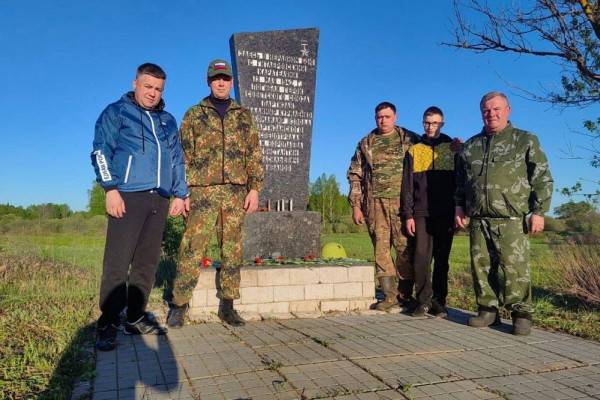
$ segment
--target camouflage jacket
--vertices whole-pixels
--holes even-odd
[[[463,207],[467,215],[471,217],[506,218],[515,217],[520,218],[531,212],[542,216],[549,209],[553,186],[553,181],[546,156],[539,144],[539,140],[534,134],[515,128],[509,123],[505,129],[488,139],[484,131],[465,142],[457,164],[457,176],[455,198],[456,205]]]
[[[245,185],[249,190],[254,189],[259,191],[262,187],[264,173],[258,132],[250,111],[242,107],[232,100],[222,121],[216,110],[207,97],[198,104],[191,107],[184,116],[180,129],[186,165],[186,179],[189,186],[205,186],[223,184]]]
[[[378,129],[374,129],[358,143],[355,153],[352,158],[350,166],[347,173],[350,189],[348,199],[352,207],[360,206],[363,212],[367,213],[373,200],[372,183],[372,145]],[[415,133],[402,127],[396,127],[396,132],[401,138],[402,150],[403,155],[411,146],[419,141],[419,136]],[[399,180],[402,176],[402,170],[398,170]],[[397,196],[400,197],[400,192]]]

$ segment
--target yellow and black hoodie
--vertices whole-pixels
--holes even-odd
[[[450,146],[452,139],[447,135],[440,133],[438,137],[431,139],[423,135],[420,142],[409,149],[406,153],[404,160],[403,176],[401,192],[401,212],[403,219],[419,217],[436,217],[454,214],[454,202],[455,178],[454,168],[455,164],[455,155],[451,150]]]

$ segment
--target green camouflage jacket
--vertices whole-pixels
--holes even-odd
[[[186,178],[188,186],[205,186],[221,184],[228,184],[245,185],[249,190],[254,189],[258,191],[262,188],[264,172],[258,132],[250,111],[242,107],[232,100],[222,121],[216,110],[207,97],[198,104],[191,107],[185,114],[181,124],[180,130],[186,165]]]
[[[509,123],[507,127],[499,133],[492,135],[487,144],[487,135],[483,131],[471,138],[464,144],[458,160],[455,202],[457,206],[461,206],[469,217],[505,218],[516,217],[521,218],[530,212],[542,216],[549,209],[553,186],[553,181],[546,156],[539,144],[539,140],[534,134],[515,128]]]
[[[352,158],[350,166],[347,173],[347,177],[350,186],[350,190],[348,198],[351,207],[360,206],[363,212],[369,213],[373,201],[372,186],[372,145],[378,129],[374,129],[358,143],[355,153]],[[402,155],[414,144],[419,141],[419,136],[415,133],[402,127],[396,127],[396,133],[401,137],[402,149]],[[402,179],[402,169],[398,170],[398,179]],[[397,196],[400,197],[400,192]]]

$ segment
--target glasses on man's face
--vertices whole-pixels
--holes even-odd
[[[442,126],[443,122],[425,122],[424,120],[423,125],[426,127],[430,127],[428,126],[434,127]]]

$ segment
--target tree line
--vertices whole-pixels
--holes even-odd
[[[322,233],[352,233],[365,231],[365,226],[356,226],[353,222],[351,216],[352,211],[345,193],[341,193],[339,184],[334,174],[328,175],[324,173],[309,185],[309,193],[308,210],[320,213],[322,222]],[[0,204],[0,223],[15,219],[30,220],[39,220],[64,219],[75,216],[82,217],[105,216],[105,196],[104,191],[95,181],[88,193],[88,202],[86,211],[73,212],[68,204],[60,204],[48,203],[32,205],[25,207],[7,204]],[[587,233],[600,237],[600,213],[597,207],[597,198],[587,198],[586,202],[571,200],[554,208],[554,217],[547,216],[546,231],[559,233],[564,232]],[[573,193],[569,193],[563,188],[562,193],[573,198]],[[570,190],[576,192],[580,189],[577,184]]]

